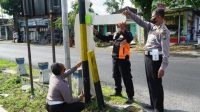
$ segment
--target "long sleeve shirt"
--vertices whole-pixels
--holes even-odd
[[[96,35],[97,38],[103,41],[107,41],[116,40],[120,37],[121,34],[124,38],[125,36],[126,41],[129,43],[133,40],[133,36],[132,36],[131,32],[125,30],[124,32],[118,32],[114,35],[108,35],[108,36],[100,34],[99,32],[98,35]]]
[[[141,19],[135,14],[131,12],[129,12],[132,19],[133,20],[139,25],[148,31],[148,36],[146,44],[144,47],[144,50],[149,51],[151,51],[153,49],[157,49],[162,52],[162,57],[163,55],[162,62],[160,69],[166,70],[165,69],[167,68],[168,64],[170,42],[170,32],[166,26],[164,25],[166,24],[160,24],[162,25],[158,26],[152,23],[145,21],[144,21]]]
[[[97,38],[99,38],[100,40],[107,41],[114,40],[112,55],[112,58],[115,59],[129,59],[130,55],[130,47],[129,43],[133,40],[133,36],[132,36],[131,32],[125,30],[124,32],[119,32],[114,35],[104,36],[106,35],[101,35],[100,32],[97,36],[96,34]],[[124,41],[125,40],[127,41]]]
[[[77,98],[71,97],[71,93],[70,89],[69,84],[65,79],[64,81],[64,77],[65,77],[73,73],[77,68],[75,67],[71,68],[73,69],[69,69],[65,72],[64,76],[60,75],[57,76],[53,74],[50,77],[50,82],[47,96],[47,100],[54,101],[62,101],[67,103],[71,103],[79,101],[79,99]]]

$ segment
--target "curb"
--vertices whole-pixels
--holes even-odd
[[[174,52],[170,52],[170,56],[178,57],[182,57],[195,58],[199,58],[200,56],[200,52],[196,52],[195,54],[191,53],[186,53]],[[135,51],[138,53],[143,53],[143,51]]]
[[[187,54],[181,53],[170,53],[171,56],[179,57],[183,57],[196,58],[200,57],[200,55]]]

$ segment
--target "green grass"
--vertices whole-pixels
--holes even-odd
[[[186,51],[190,51],[194,50],[192,46],[192,45],[185,44],[181,44],[179,45],[171,45],[170,48],[170,52],[175,52]],[[144,45],[143,44],[139,45],[138,43],[137,45],[135,45],[133,49],[134,49],[134,51],[140,52],[144,51],[144,47],[143,49]]]
[[[31,99],[30,97],[31,95],[30,90],[27,92],[23,92],[21,89],[22,85],[22,81],[20,81],[20,79],[19,74],[9,74],[1,73],[0,71],[0,85],[1,83],[0,90],[0,94],[7,94],[10,96],[6,97],[0,95],[0,105],[4,105],[2,106],[9,112],[46,112],[45,108],[45,104],[47,92],[47,87],[42,86],[35,83],[34,84],[35,89],[34,93],[35,93],[34,99]],[[104,94],[104,100],[106,103],[107,104],[111,105],[115,104],[116,105],[123,105],[126,100],[126,95],[123,92],[123,96],[125,96],[125,97],[112,97],[108,96],[112,93],[114,93],[114,89],[112,87],[106,86],[102,86],[103,96]],[[0,69],[4,68],[9,69],[15,70],[17,69],[17,65],[13,62],[1,59],[0,60]],[[86,105],[86,109],[82,112],[94,112],[98,111],[98,106],[96,101],[95,98],[92,102]],[[122,110],[114,109],[114,108],[107,105],[106,106],[103,111],[106,112],[127,112],[126,110]],[[134,111],[134,112],[138,112],[140,109],[140,107],[137,103],[133,103],[134,106],[138,111]],[[34,74],[38,74],[39,73],[38,70],[33,70],[35,71]]]
[[[0,59],[0,70],[3,69],[7,68],[12,69],[16,69],[17,65],[17,64],[11,61]]]
[[[22,92],[21,88],[22,84],[23,83],[16,82],[20,80],[18,74],[8,74],[0,73],[0,85],[1,83],[0,90],[0,94],[7,94],[10,96],[6,97],[0,96],[0,105],[3,105],[5,109],[9,112],[45,112],[45,106],[44,108],[45,100],[47,92],[42,90],[42,88],[36,88],[35,91],[35,95],[34,100],[30,99],[30,91],[28,92]],[[1,59],[0,60],[0,68],[16,70],[17,68],[17,64],[14,62]]]

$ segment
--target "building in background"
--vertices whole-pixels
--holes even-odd
[[[12,29],[10,29],[10,26],[12,26],[12,24],[9,24],[9,20],[12,19],[12,16],[10,16],[4,13],[4,11],[1,7],[0,5],[0,40],[12,40]]]
[[[166,11],[165,20],[167,26],[171,33],[171,35],[170,39],[171,43],[179,43],[192,42],[196,42],[198,37],[199,39],[200,37],[200,10],[196,9],[192,7],[186,6],[182,7],[179,7],[171,9],[167,9]],[[180,35],[178,31],[178,30],[180,26]]]
[[[141,36],[139,36],[141,32],[138,32],[138,28],[136,23],[132,20],[129,18],[127,18],[126,21],[127,26],[127,30],[129,30],[132,34],[134,38],[137,38],[137,40],[141,40]],[[96,29],[106,35],[107,34],[114,34],[112,33],[116,32],[117,28],[116,24],[112,24],[114,25],[98,25],[94,27],[98,28]],[[126,7],[112,14],[120,14],[125,10],[128,8],[134,13],[137,13],[137,9],[129,7]]]

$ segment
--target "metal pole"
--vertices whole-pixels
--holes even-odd
[[[51,33],[51,39],[52,49],[52,53],[53,63],[57,62],[56,61],[55,51],[55,47],[54,34],[54,26],[53,19],[53,15],[51,12],[50,16],[50,20],[51,28],[50,27]]]
[[[89,103],[91,101],[90,86],[89,68],[88,61],[87,50],[88,52],[87,43],[87,39],[85,19],[85,0],[78,0],[79,2],[79,12],[80,28],[81,47],[82,63],[83,73],[84,87],[85,99],[85,103]]]
[[[52,53],[53,63],[57,62],[56,61],[55,51],[55,47],[54,34],[54,29],[53,16],[53,2],[54,1],[50,0],[50,19],[51,29],[50,27],[51,33],[51,39],[52,49]]]
[[[181,20],[180,11],[179,13],[179,17],[178,30],[178,45],[180,42],[180,20],[181,22],[180,18]]]
[[[30,77],[31,91],[31,97],[35,96],[34,95],[34,90],[33,83],[32,70],[32,66],[31,55],[30,42],[29,36],[28,33],[29,32],[28,29],[28,18],[25,14],[25,23],[26,25],[25,30],[27,42],[28,52],[29,66],[30,73]]]
[[[31,10],[27,9],[27,2],[30,2],[26,0],[24,0],[23,3],[23,7],[25,22],[25,34],[27,42],[28,54],[29,65],[30,77],[31,91],[31,98],[35,97],[34,96],[34,89],[33,84],[32,69],[32,65],[31,56],[30,41],[28,31],[29,33],[28,28],[28,18],[30,11]]]
[[[69,46],[70,46],[69,38],[69,34],[68,21],[68,5],[66,0],[61,0],[62,10],[62,21],[63,37],[63,44],[64,50],[65,54],[64,52],[65,65],[67,68],[71,68],[70,55],[70,50]],[[68,79],[69,85],[70,83],[70,89],[72,93],[72,91],[71,78],[71,76],[69,76]],[[72,94],[71,92],[71,96]]]

